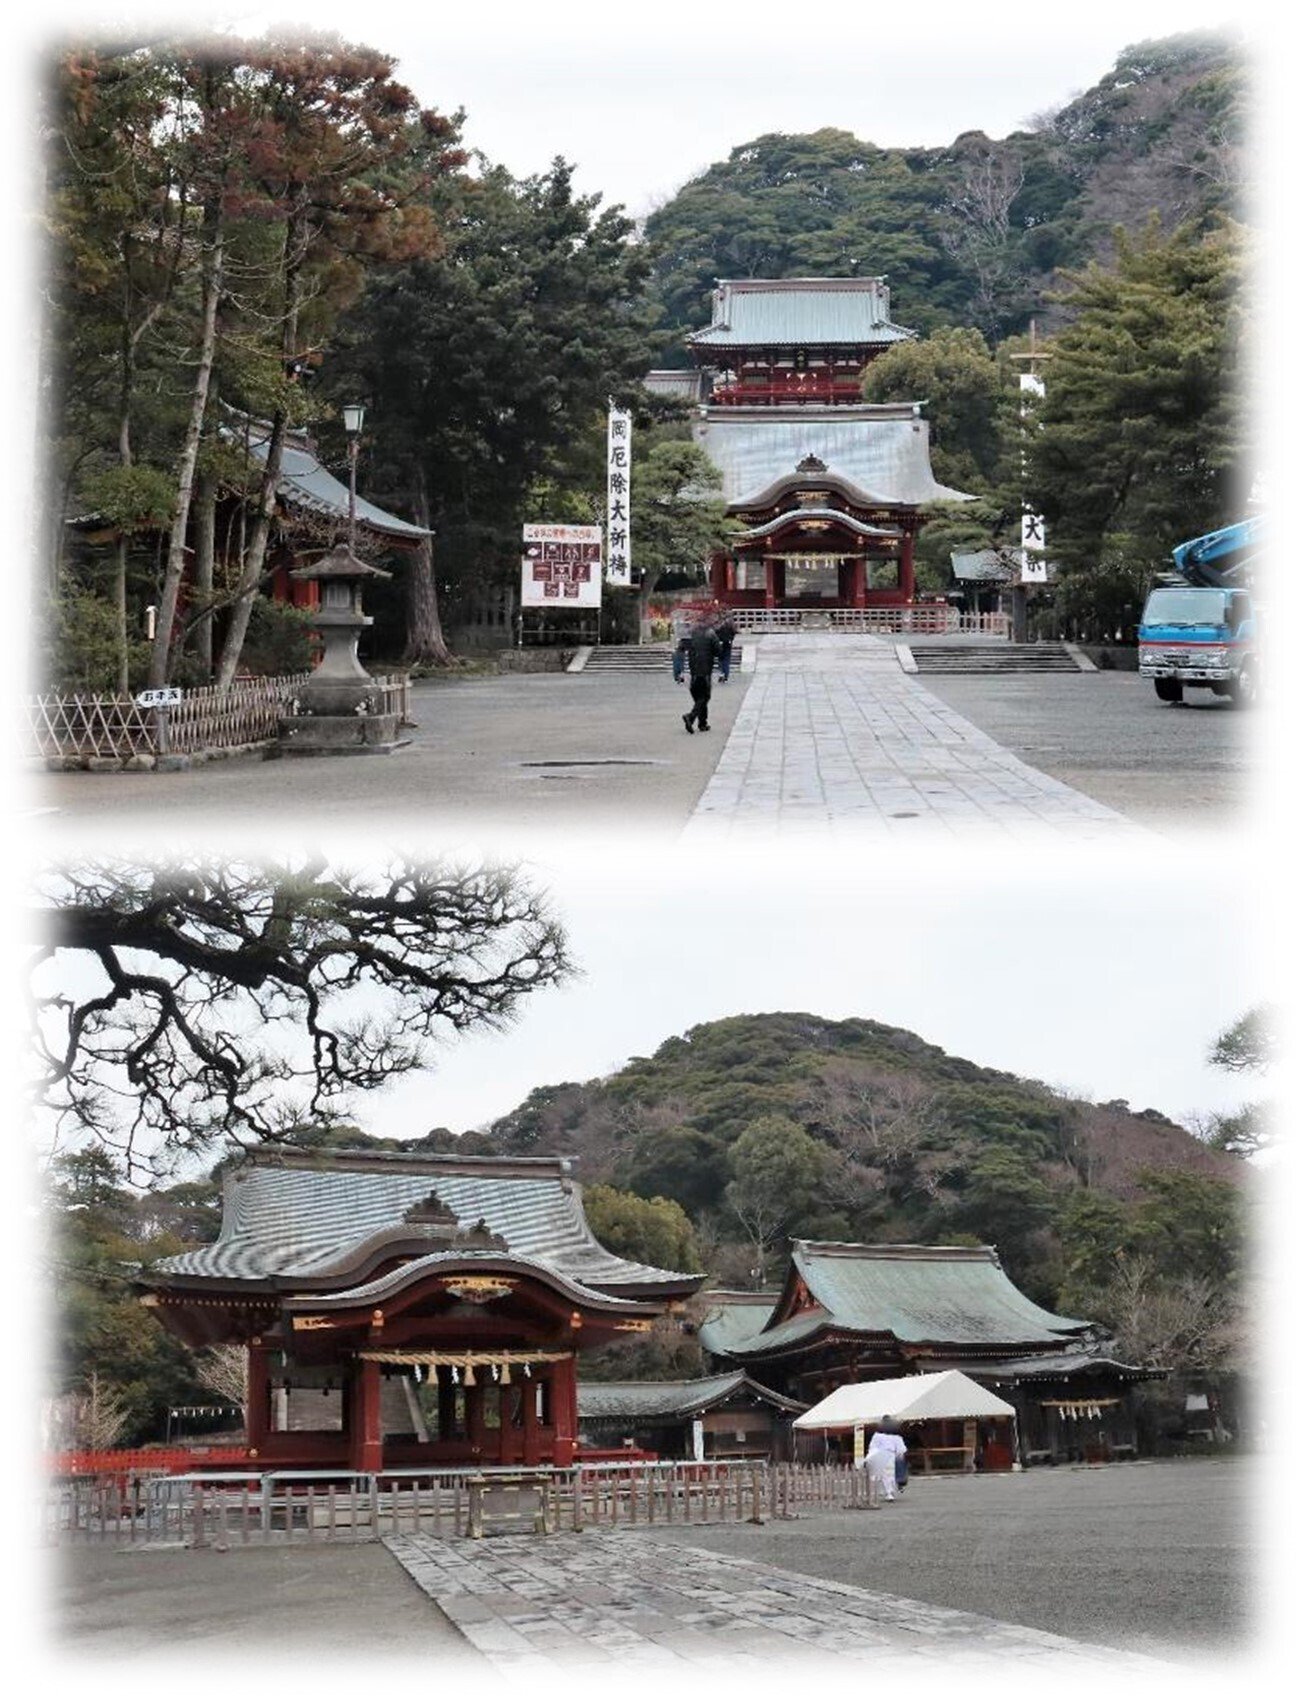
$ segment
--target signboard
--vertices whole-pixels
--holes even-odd
[[[691,1423],[692,1454],[695,1461],[701,1461],[705,1460],[704,1447],[704,1430],[702,1418],[694,1418]]]
[[[864,1426],[856,1425],[853,1429],[853,1468],[860,1470],[865,1466],[865,1443]]]
[[[600,608],[602,595],[600,567],[602,534],[600,526],[530,524],[523,527],[523,545],[521,606],[525,609]]]
[[[606,575],[610,583],[629,587],[631,579],[630,491],[631,465],[631,414],[611,407],[609,411],[607,465],[607,529],[608,541]]]
[[[135,697],[136,704],[145,707],[166,707],[178,705],[182,701],[183,691],[178,686],[144,690]]]

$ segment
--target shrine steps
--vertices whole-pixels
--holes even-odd
[[[1093,668],[1083,662],[1071,646],[1063,643],[1014,644],[998,642],[983,646],[969,645],[913,644],[909,650],[916,672],[921,675],[1036,673],[1075,673]]]
[[[669,643],[619,646],[599,646],[592,649],[582,668],[583,674],[636,673],[670,673],[673,648]],[[738,671],[741,663],[741,645],[737,642],[733,648],[731,670]]]

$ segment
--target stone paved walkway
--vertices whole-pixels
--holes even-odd
[[[767,1662],[788,1656],[800,1659],[870,1657],[873,1672],[893,1661],[912,1669],[936,1659],[965,1666],[1063,1668],[1169,1672],[1171,1665],[1133,1653],[1081,1643],[1045,1632],[657,1539],[645,1533],[585,1531],[542,1538],[513,1535],[453,1543],[427,1536],[394,1536],[386,1546],[475,1648],[500,1668],[608,1663],[669,1667],[689,1663]]]
[[[1023,762],[901,670],[892,640],[836,633],[764,636],[754,645],[754,674],[719,763],[683,833],[687,840],[741,834],[858,833],[987,835],[1018,840],[1050,838],[1108,839],[1141,831],[1139,827],[1114,811]]]

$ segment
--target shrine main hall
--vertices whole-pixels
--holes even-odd
[[[851,609],[904,608],[915,602],[915,542],[932,503],[971,501],[974,497],[936,482],[930,464],[928,427],[919,401],[870,404],[861,399],[861,373],[887,349],[915,338],[916,332],[891,321],[888,287],[882,277],[721,280],[712,297],[712,322],[687,339],[696,370],[651,372],[646,387],[693,404],[693,437],[720,473],[727,514],[738,526],[727,550],[711,557],[710,576],[713,598],[731,608]]]

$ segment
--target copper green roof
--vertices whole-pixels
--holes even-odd
[[[889,314],[889,291],[883,277],[744,279],[720,281],[712,296],[713,322],[687,339],[706,358],[707,349],[722,347],[831,347],[858,348],[912,339],[917,332],[891,322]]]
[[[395,1255],[411,1257],[445,1248],[473,1247],[462,1238],[481,1225],[510,1255],[534,1259],[573,1282],[608,1295],[684,1295],[696,1290],[703,1276],[647,1266],[610,1253],[595,1239],[584,1213],[580,1190],[561,1159],[399,1154],[362,1150],[250,1150],[224,1177],[222,1227],[217,1241],[158,1262],[151,1270],[151,1282],[181,1285],[188,1281],[234,1285],[250,1283],[302,1289],[350,1289]]]
[[[687,1381],[578,1383],[578,1413],[581,1420],[620,1419],[678,1419],[700,1414],[741,1393],[787,1412],[799,1412],[806,1406],[760,1385],[739,1369],[723,1374]]]
[[[932,501],[969,501],[975,497],[936,482],[930,465],[928,425],[913,402],[845,406],[709,407],[693,421],[693,439],[722,474],[722,495],[733,512],[764,506],[778,490],[790,486],[840,489],[855,506],[917,507]],[[796,470],[811,457],[823,464],[823,472],[800,480]]]
[[[733,1357],[756,1358],[804,1346],[825,1334],[850,1334],[895,1340],[897,1344],[1015,1350],[1061,1345],[1094,1329],[1090,1322],[1052,1314],[1029,1299],[1009,1281],[992,1247],[842,1244],[795,1241],[786,1287],[764,1330],[733,1343],[725,1352]]]
[[[771,1316],[777,1297],[775,1292],[708,1291],[704,1295],[704,1317],[698,1332],[700,1344],[709,1354],[722,1355],[730,1353],[734,1345],[760,1332]]]

